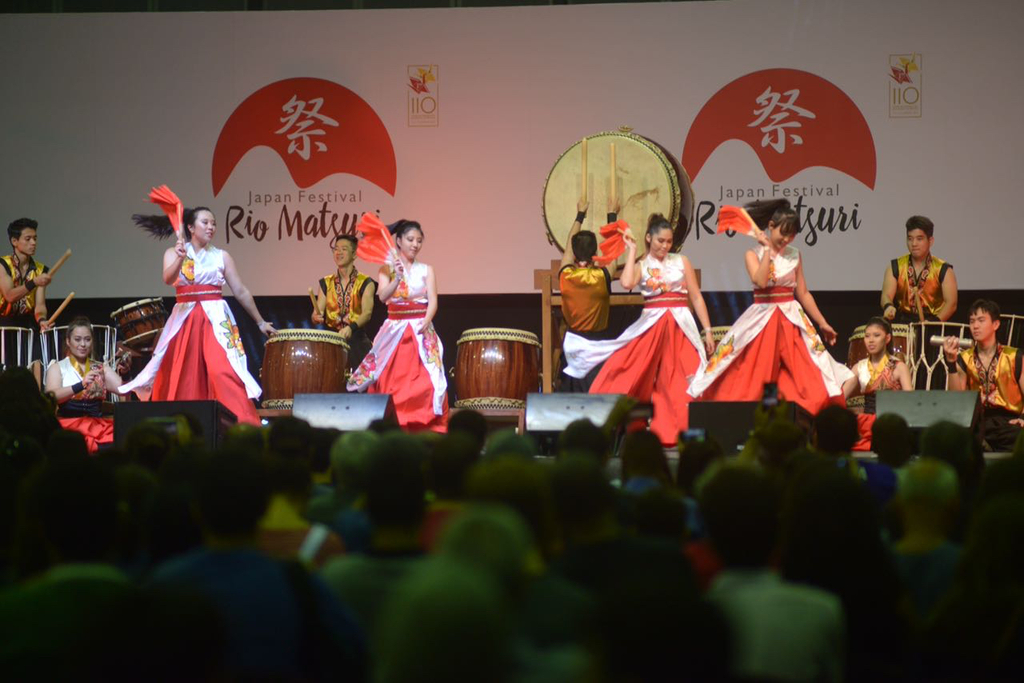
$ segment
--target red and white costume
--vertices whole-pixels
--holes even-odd
[[[410,431],[432,430],[445,432],[448,418],[447,384],[442,365],[443,347],[432,324],[423,325],[428,303],[427,293],[428,265],[417,261],[405,268],[405,272],[388,304],[388,318],[377,333],[371,350],[351,375],[347,386],[349,391],[391,394],[400,425]]]
[[[764,383],[777,382],[781,397],[798,404],[813,414],[832,402],[844,406],[842,384],[853,375],[849,369],[832,358],[807,315],[795,298],[800,253],[794,246],[788,246],[771,260],[767,287],[754,290],[754,302],[732,326],[709,359],[701,374],[693,380],[688,391],[692,397],[712,401],[750,401],[762,398]],[[754,250],[759,260],[765,247],[759,244]]]
[[[605,363],[590,388],[590,393],[622,393],[642,401],[651,401],[655,407],[651,429],[664,444],[676,444],[679,431],[687,429],[689,396],[687,390],[690,380],[706,363],[705,352],[696,323],[688,307],[683,256],[669,253],[662,262],[648,254],[640,262],[640,291],[646,301],[642,315],[616,339],[592,341],[576,335],[566,335],[563,346],[567,364],[566,374],[579,379],[601,362]]]
[[[261,388],[248,371],[246,357],[234,317],[221,292],[224,283],[224,251],[210,245],[196,252],[192,244],[187,242],[185,258],[175,285],[177,301],[164,327],[150,361],[136,378],[121,388],[122,394],[133,390],[142,400],[218,400],[235,414],[239,421],[259,425],[260,421],[251,400],[260,397]]]
[[[89,453],[95,453],[101,445],[113,443],[114,437],[113,419],[100,416],[102,397],[90,397],[87,390],[83,390],[58,407],[58,419],[62,428],[83,434]],[[71,357],[67,356],[57,362],[61,373],[61,387],[72,387],[85,379],[94,361],[88,360],[83,368]]]
[[[878,391],[889,390],[901,390],[901,384],[895,373],[897,365],[896,359],[885,355],[879,365],[875,366],[871,363],[870,358],[864,358],[854,365],[852,372],[857,378],[860,391],[864,398],[864,411],[857,415],[858,429],[860,438],[852,449],[856,451],[869,451],[871,448],[873,424],[876,416],[876,395]]]

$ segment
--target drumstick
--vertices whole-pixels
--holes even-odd
[[[52,277],[63,265],[71,255],[72,252],[71,249],[67,249],[66,251],[58,260],[49,271],[49,275]]]
[[[581,199],[585,204],[588,200],[588,142],[587,138],[583,138],[581,142],[581,166],[582,178]]]
[[[317,302],[317,298],[314,293],[314,289],[311,287],[309,287],[308,290],[309,295],[313,308],[315,312],[319,313],[319,310]]]
[[[54,313],[46,322],[48,326],[49,324],[51,327],[59,315],[60,315],[70,302],[75,296],[75,292],[71,291],[67,296]]]
[[[610,166],[611,174],[610,197],[613,204],[617,201],[616,158],[615,144],[611,143],[610,152]]]

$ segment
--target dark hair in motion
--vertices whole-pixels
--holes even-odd
[[[646,235],[652,237],[662,230],[665,229],[672,230],[672,226],[669,220],[661,213],[654,213],[649,216]]]
[[[32,219],[23,217],[15,220],[10,223],[7,230],[9,239],[16,240],[20,238],[22,231],[26,228],[37,230],[38,222]]]
[[[132,219],[136,226],[144,230],[157,239],[165,239],[173,235],[174,231],[169,218],[163,214],[149,215],[132,214]],[[208,207],[200,206],[193,208],[185,208],[183,212],[183,227],[186,240],[190,240],[192,235],[189,226],[193,225],[199,212],[203,211],[212,212]]]
[[[934,223],[927,217],[915,215],[910,217],[906,222],[906,230],[908,233],[913,230],[920,230],[924,232],[926,236],[930,238],[933,237]]]
[[[346,241],[351,243],[353,249],[358,248],[358,239],[355,235],[347,234],[339,234],[332,239],[329,244],[330,248],[334,250],[340,241]]]
[[[590,263],[594,257],[597,251],[597,239],[593,232],[587,231],[581,231],[572,236],[571,245],[576,262]]]
[[[991,300],[983,299],[978,299],[973,302],[970,307],[968,313],[971,315],[981,312],[988,313],[993,322],[999,322],[1001,313],[1000,308],[997,303]]]
[[[786,236],[795,235],[799,229],[798,216],[787,199],[777,199],[775,200],[761,200],[749,203],[744,207],[755,223],[763,230],[767,230],[770,222],[780,229],[782,235]]]
[[[424,234],[420,223],[416,221],[404,219],[400,219],[394,223],[388,225],[388,228],[392,235],[394,235],[396,239],[401,239],[405,233],[413,229],[418,230],[422,235]]]

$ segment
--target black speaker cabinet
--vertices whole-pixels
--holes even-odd
[[[721,444],[726,454],[734,453],[742,449],[754,427],[754,417],[756,408],[760,405],[759,401],[698,401],[689,403],[689,428],[700,428],[705,430],[708,436],[712,437]],[[813,418],[808,412],[795,403],[787,402],[787,418],[806,431],[810,430]]]
[[[892,413],[902,416],[912,429],[922,430],[940,420],[945,420],[975,430],[981,410],[979,391],[953,391],[929,390],[927,391],[881,391],[876,394],[876,414],[881,415],[887,413]]]
[[[182,414],[192,415],[198,422],[207,447],[213,449],[219,445],[228,429],[238,421],[236,415],[216,400],[196,400],[194,401],[144,401],[118,402],[114,404],[114,438],[116,447],[123,447],[128,433],[137,424],[151,418],[167,418]]]
[[[624,396],[620,394],[554,393],[549,394],[529,393],[526,400],[525,423],[526,432],[536,440],[541,454],[553,452],[559,434],[573,421],[585,418],[599,426],[604,424],[615,405]],[[651,404],[638,404],[629,415],[628,420],[649,419],[652,414]]]
[[[388,419],[397,422],[394,404],[390,394],[338,393],[340,394],[296,394],[293,401],[292,416],[308,421],[313,427],[337,429],[343,431],[358,431],[367,429],[372,421],[379,419]]]

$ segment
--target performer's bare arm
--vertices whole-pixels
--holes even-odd
[[[65,403],[75,395],[74,386],[63,386],[63,379],[59,363],[52,363],[46,372],[44,379],[44,387],[46,392],[52,393],[59,403]],[[98,382],[102,382],[101,387],[119,387],[121,383],[120,378],[107,366],[95,365],[82,381],[84,389],[88,389]],[[113,381],[107,376],[113,374]]]
[[[745,262],[752,284],[757,288],[763,288],[767,286],[769,276],[771,260],[771,250],[766,232],[758,236],[758,240],[765,248],[759,260],[754,250],[748,250],[745,255]]]
[[[322,289],[319,290],[316,299],[316,310],[311,313],[311,321],[315,324],[323,324],[325,320],[324,312],[326,309],[326,296]]]
[[[948,336],[943,345],[943,351],[945,360],[947,364],[956,363],[956,373],[947,372],[947,390],[961,391],[966,389],[967,381],[967,377],[964,371],[960,366],[958,361],[959,351],[959,341],[957,337]]]
[[[250,292],[240,278],[233,260],[229,253],[224,250],[223,254],[225,279],[232,292],[245,311],[257,322],[258,327],[262,333],[268,336],[276,333],[276,329],[268,322],[264,320],[257,308]]]
[[[797,280],[795,292],[795,296],[797,300],[814,322],[818,324],[819,329],[826,342],[830,345],[834,345],[836,341],[837,335],[835,331],[828,323],[821,313],[817,306],[813,296],[809,291],[806,285],[802,267],[802,258],[801,256],[797,266]]]
[[[575,257],[572,247],[572,238],[582,229],[582,223],[578,220],[574,220],[567,237],[566,244],[561,261],[561,268],[570,265],[574,262]],[[589,203],[581,199],[577,203],[578,212],[586,213]]]
[[[888,320],[894,320],[896,312],[894,299],[897,287],[897,279],[892,275],[891,268],[887,266],[884,273],[881,293],[880,304],[883,310],[883,317]]]
[[[48,315],[45,297],[45,286],[39,284],[36,289],[34,316],[40,327],[40,331],[45,333],[52,327],[48,322]]]
[[[900,385],[901,390],[906,391],[913,391],[914,389],[908,366],[902,361],[897,361],[895,372],[895,376]]]
[[[382,266],[378,272],[378,276],[379,286],[377,292],[378,299],[383,303],[387,303],[394,293],[401,278],[401,262],[396,260],[394,265],[395,271],[392,276],[392,269],[387,266]]]
[[[859,380],[856,376],[854,376],[847,379],[842,386],[844,397],[847,399],[861,394]]]
[[[627,290],[632,290],[639,282],[640,274],[640,270],[637,263],[636,252],[637,247],[635,241],[629,231],[626,231],[623,238],[627,246],[626,261],[622,272],[620,276],[620,284]]]
[[[13,303],[25,297],[29,292],[28,286],[24,283],[17,286],[13,286],[13,278],[2,268],[0,268],[0,293],[7,302]],[[47,273],[41,273],[32,280],[36,283],[36,289],[42,289],[51,282],[51,276]],[[37,307],[39,300],[43,297],[37,296]]]
[[[707,308],[697,280],[695,272],[689,259],[684,255],[682,257],[685,269],[684,274],[687,290],[687,296],[702,326],[704,338],[705,350],[708,355],[713,353],[715,347]]]
[[[163,272],[162,276],[165,284],[173,286],[177,279],[184,261],[187,255],[186,246],[183,238],[179,238],[174,247],[168,248],[165,252],[163,259]]]
[[[941,289],[944,303],[938,314],[939,320],[944,322],[949,320],[956,311],[958,300],[958,288],[955,274],[953,268],[948,268],[941,284]]]
[[[371,281],[364,289],[361,295],[361,313],[354,322],[359,328],[363,328],[371,320],[374,303],[374,287]]]
[[[426,283],[427,287],[427,296],[428,300],[426,313],[424,317],[421,329],[425,329],[431,322],[436,313],[438,304],[437,297],[437,290],[435,273],[432,267],[428,266]]]

